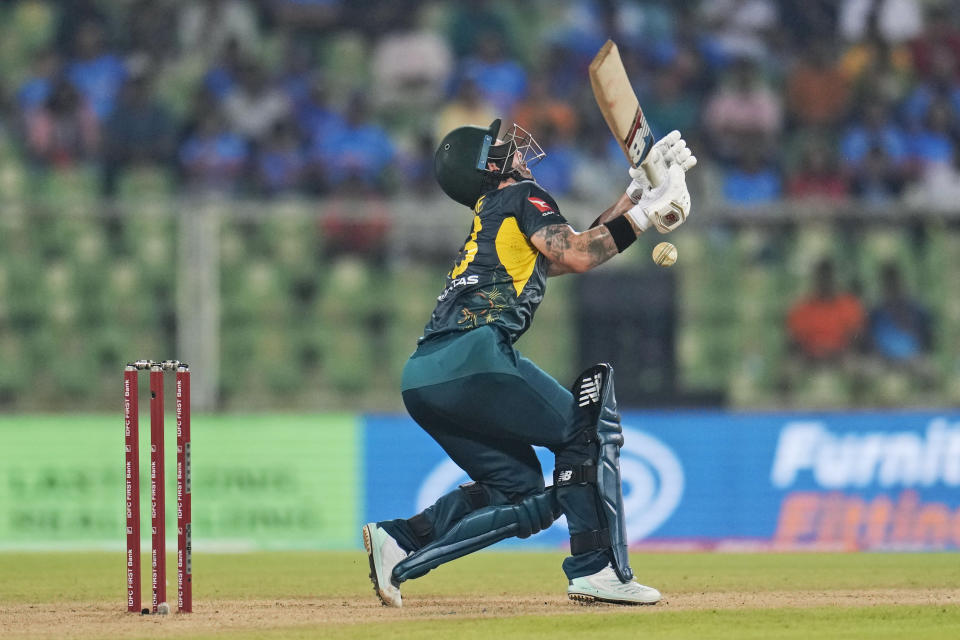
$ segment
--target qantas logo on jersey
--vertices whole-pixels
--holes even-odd
[[[535,207],[544,215],[554,213],[553,207],[542,199],[534,197],[528,197],[528,201]]]
[[[469,285],[474,285],[479,283],[479,275],[470,275],[468,276],[450,279],[450,283],[444,291],[437,297],[438,301],[443,301],[458,287]]]

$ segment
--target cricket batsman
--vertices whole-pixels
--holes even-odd
[[[629,564],[618,453],[624,440],[614,393],[613,368],[599,363],[580,374],[570,391],[514,349],[514,343],[528,328],[545,291],[547,277],[593,269],[623,251],[651,227],[666,234],[684,222],[691,209],[684,173],[697,163],[678,131],[658,141],[640,168],[630,170],[631,181],[625,193],[585,231],[577,232],[568,224],[551,195],[537,184],[529,168],[545,155],[529,133],[516,124],[500,139],[500,119],[485,128],[471,125],[455,129],[443,138],[435,155],[435,175],[445,194],[474,212],[471,229],[437,299],[437,304],[402,374],[402,398],[410,415],[472,479],[412,517],[369,523],[362,530],[375,591],[385,606],[401,607],[401,583],[422,576],[435,567],[513,536],[525,538],[550,526],[562,514],[567,515],[571,553],[562,563],[572,601],[654,605],[662,597],[658,590],[635,582]],[[533,445],[548,448],[556,455],[552,486],[546,488]],[[654,185],[647,175],[660,177]]]

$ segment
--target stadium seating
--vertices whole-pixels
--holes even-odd
[[[679,381],[687,391],[723,391],[735,407],[837,407],[860,403],[870,406],[945,405],[960,400],[960,284],[946,275],[960,272],[960,231],[934,220],[923,226],[919,246],[901,225],[873,225],[854,243],[824,227],[741,230],[717,227],[692,228],[676,239],[683,253],[677,267],[679,322],[677,345]],[[312,408],[399,408],[397,387],[401,370],[434,305],[446,266],[412,256],[386,261],[327,247],[316,203],[277,201],[240,209],[218,204],[220,388],[222,408],[241,410],[265,406]],[[115,407],[117,371],[124,361],[147,355],[176,353],[177,291],[180,270],[179,218],[197,211],[194,204],[167,199],[119,200],[107,207],[83,198],[57,206],[45,199],[3,207],[0,222],[0,404],[4,408]],[[839,264],[843,278],[860,279],[866,305],[875,300],[877,269],[891,258],[903,266],[907,285],[933,312],[935,380],[918,380],[904,372],[882,367],[860,379],[840,370],[819,372],[783,395],[784,319],[790,304],[809,289],[809,268],[821,255],[852,254]],[[518,348],[563,382],[570,378],[576,365],[574,277],[552,279],[533,328],[519,341]],[[647,268],[646,247],[621,268]]]

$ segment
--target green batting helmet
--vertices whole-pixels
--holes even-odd
[[[493,160],[490,156],[491,147],[496,145],[497,137],[501,123],[500,119],[495,119],[487,129],[477,126],[464,126],[453,130],[444,137],[436,151],[434,164],[435,176],[443,191],[455,201],[472,209],[481,195],[495,184],[495,174],[487,169],[487,162]]]

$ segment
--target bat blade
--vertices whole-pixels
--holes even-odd
[[[632,166],[637,167],[643,162],[655,142],[628,77],[617,47],[613,40],[608,40],[595,56],[589,67],[589,75],[595,98],[607,124]]]

